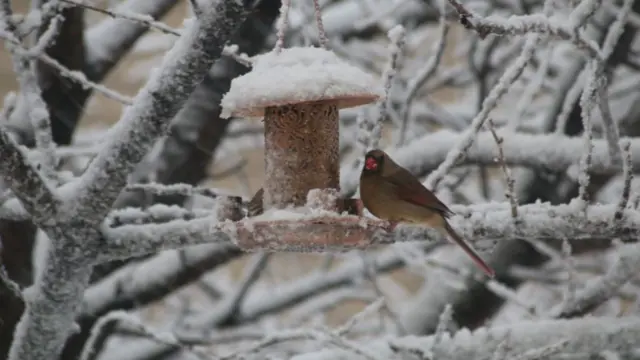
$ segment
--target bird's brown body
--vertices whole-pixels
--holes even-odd
[[[380,150],[370,150],[365,157],[365,162],[360,179],[360,195],[364,206],[374,215],[379,218],[393,223],[402,222],[427,225],[443,232],[451,237],[474,261],[487,275],[494,277],[494,272],[482,259],[454,230],[448,223],[447,218],[453,214],[449,208],[443,203],[415,177],[407,170],[395,163],[387,154]]]

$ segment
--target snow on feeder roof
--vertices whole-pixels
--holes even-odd
[[[258,117],[264,116],[267,107],[322,101],[334,101],[339,109],[358,106],[374,102],[384,95],[384,90],[377,79],[357,67],[342,60],[331,51],[322,48],[310,47],[283,48],[280,52],[274,51],[254,57],[253,68],[250,72],[233,80],[230,89],[221,100],[223,119],[231,116]]]

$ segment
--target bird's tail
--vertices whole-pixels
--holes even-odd
[[[448,234],[454,241],[457,245],[461,247],[466,254],[475,262],[477,266],[481,268],[489,277],[493,278],[495,275],[495,271],[482,259],[478,253],[459,236],[446,220],[444,220],[444,228]]]

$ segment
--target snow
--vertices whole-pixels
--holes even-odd
[[[212,338],[207,338],[211,353],[203,357],[246,357],[248,359],[385,359],[429,356],[443,359],[536,358],[578,357],[586,353],[595,356],[604,349],[622,352],[637,347],[640,318],[630,314],[638,312],[638,303],[629,305],[629,300],[638,294],[636,281],[626,281],[638,273],[640,249],[636,244],[613,249],[619,253],[614,264],[597,264],[584,279],[570,276],[581,285],[572,300],[558,305],[557,299],[539,300],[545,289],[553,287],[544,281],[550,279],[566,287],[565,270],[552,255],[555,268],[528,269],[530,278],[515,274],[530,283],[533,273],[543,280],[532,296],[494,281],[472,285],[464,279],[474,276],[464,265],[466,257],[446,257],[452,247],[431,248],[444,239],[428,229],[399,225],[390,235],[383,232],[370,237],[375,243],[421,240],[415,244],[394,244],[379,254],[371,250],[369,262],[377,269],[372,273],[402,268],[386,280],[400,290],[385,288],[375,280],[356,253],[334,255],[341,264],[331,262],[331,256],[321,269],[306,277],[288,260],[298,256],[287,257],[277,265],[271,262],[255,286],[242,281],[236,286],[231,269],[222,264],[229,260],[221,249],[239,250],[230,243],[243,245],[246,251],[310,251],[313,232],[340,231],[345,233],[376,233],[381,224],[366,217],[341,217],[330,210],[334,197],[321,191],[309,191],[306,208],[273,209],[258,217],[234,222],[219,215],[227,208],[220,201],[198,195],[199,199],[179,207],[145,203],[143,209],[108,210],[124,184],[124,177],[144,153],[153,155],[142,161],[161,161],[153,167],[145,164],[139,168],[164,169],[163,162],[178,158],[176,154],[158,154],[165,142],[153,140],[159,135],[155,125],[170,118],[177,99],[188,95],[191,86],[187,81],[167,82],[172,79],[155,70],[151,77],[166,90],[157,92],[142,91],[124,116],[144,118],[144,122],[130,123],[135,132],[123,137],[124,124],[84,148],[64,148],[56,156],[93,156],[99,149],[103,150],[94,162],[104,160],[104,153],[121,154],[86,172],[98,181],[90,181],[98,189],[80,202],[75,197],[88,183],[75,180],[54,191],[64,206],[58,215],[46,221],[38,219],[52,239],[40,232],[35,256],[36,286],[24,291],[29,305],[16,333],[16,344],[21,344],[25,356],[14,351],[11,358],[49,358],[56,342],[79,329],[74,321],[118,307],[122,300],[133,302],[136,309],[160,297],[155,290],[168,291],[177,286],[172,277],[189,268],[203,271],[204,266],[228,273],[229,286],[214,283],[216,300],[194,313],[188,304],[166,307],[164,313],[172,317],[180,310],[210,322],[202,332],[215,328]],[[399,66],[387,72],[397,78],[388,97],[394,102],[388,115],[396,132],[398,110],[411,105],[411,143],[388,151],[400,163],[423,176],[447,159],[447,153],[460,153],[452,166],[483,167],[496,166],[496,142],[481,128],[485,119],[474,121],[472,143],[463,131],[479,111],[500,125],[512,120],[516,126],[499,131],[508,165],[527,169],[514,169],[521,192],[528,198],[534,185],[531,174],[549,171],[563,175],[562,182],[569,186],[578,178],[584,141],[578,137],[526,133],[553,128],[553,121],[563,130],[566,117],[553,113],[559,99],[574,91],[579,96],[585,81],[578,81],[575,86],[565,86],[580,77],[574,42],[588,37],[595,30],[608,32],[613,47],[622,28],[622,21],[602,29],[568,32],[585,22],[600,5],[598,0],[584,0],[571,12],[576,2],[556,4],[559,8],[552,19],[537,15],[502,17],[506,9],[492,11],[488,2],[479,12],[493,16],[483,24],[502,27],[504,33],[558,32],[564,43],[530,42],[516,64],[522,73],[513,85],[509,79],[498,80],[500,91],[510,91],[498,102],[493,93],[481,111],[477,98],[482,93],[467,68],[466,55],[478,59],[491,41],[479,41],[480,52],[469,48],[469,43],[477,40],[476,34],[460,32],[446,46],[456,55],[447,57],[413,102],[404,102],[406,86],[433,57],[424,42],[408,50]],[[631,185],[632,201],[620,221],[613,220],[620,209],[619,195],[623,190],[622,178],[607,180],[622,185],[610,191],[595,193],[588,204],[582,198],[571,201],[554,188],[544,193],[562,204],[553,206],[545,201],[519,207],[522,223],[513,223],[508,204],[490,201],[502,196],[501,176],[491,173],[483,195],[474,172],[452,171],[442,198],[457,214],[451,224],[476,245],[496,242],[510,246],[522,238],[552,243],[558,238],[569,237],[576,249],[611,240],[636,241],[640,229],[640,212],[635,204],[638,184]],[[281,54],[270,53],[256,57],[257,69],[235,82],[227,100],[232,106],[226,111],[262,110],[269,101],[302,101],[363,89],[363,71],[340,60],[330,51],[314,48],[283,49]],[[407,7],[428,8],[423,0],[319,0],[336,53],[379,70],[385,32],[397,43],[400,27],[395,24],[412,24],[401,20]],[[329,327],[329,319],[314,324],[303,322],[293,324],[305,328],[289,329],[289,309],[306,300],[294,318],[325,317],[327,308],[339,302],[353,300],[366,303],[383,294],[387,298],[371,305],[359,316],[384,310],[392,314],[380,314],[383,320],[396,320],[407,334],[421,334],[420,337],[398,337],[372,321],[352,327],[357,317],[336,331],[352,330],[340,340]],[[91,74],[103,74],[106,67],[114,66],[127,40],[144,29],[121,19],[88,31],[87,65]],[[526,310],[508,318],[503,314],[502,326],[471,332],[463,329],[456,335],[445,334],[453,310],[457,323],[452,326],[469,326],[463,308],[473,306],[473,288],[482,287],[507,300],[507,305]],[[610,93],[613,118],[632,125],[638,93],[628,83],[635,77],[632,70],[611,77],[619,87]],[[591,115],[595,139],[592,143],[591,175],[620,173],[621,167],[611,163],[598,110]],[[328,348],[326,351],[306,354],[308,347],[286,344],[276,349],[246,351],[219,338],[238,336],[246,327],[253,331],[246,341],[289,342],[296,337],[312,338],[310,347]],[[89,264],[172,248],[173,249],[114,271],[87,291]],[[492,84],[520,50],[522,42],[502,38],[494,53],[487,54],[490,67],[485,81]],[[104,321],[118,317],[125,329],[138,327],[155,341],[149,354],[178,340],[162,329],[139,326],[138,320],[125,313],[113,313],[96,324],[93,335],[99,335]],[[214,153],[221,162],[234,163],[240,144],[254,143],[264,129],[238,130],[225,134],[225,150]],[[522,321],[530,304],[540,309],[538,315],[570,314],[597,305],[599,308],[589,314],[599,317],[567,321]],[[100,349],[99,358],[147,357],[139,340],[118,344],[109,339],[108,349]],[[341,112],[341,155],[353,150],[356,144],[355,115]],[[296,44],[298,34],[306,37],[314,26],[308,14],[294,16],[286,40]],[[128,226],[106,227],[100,238],[94,232],[81,233],[83,223],[99,224],[109,210],[105,226],[115,215]],[[366,23],[382,30],[372,39],[354,39],[348,33],[358,31],[358,20],[368,14]],[[11,198],[0,207],[0,215],[27,218],[23,203]],[[405,269],[427,279],[415,297],[413,289],[403,289]],[[460,89],[449,104],[431,104],[426,97],[441,102],[438,92],[443,85]],[[168,186],[147,185],[156,189],[148,191],[192,194],[197,190],[180,183]],[[547,49],[549,70],[536,73],[527,64],[529,51],[538,64]],[[359,168],[341,172],[349,185],[341,188],[346,192],[356,189]],[[184,56],[185,65],[180,72],[190,73],[204,55]],[[166,0],[125,0],[123,3],[162,7]],[[199,346],[170,345],[176,349],[195,352],[187,356],[175,353],[175,357],[193,359]],[[515,263],[517,257],[494,255],[504,269]],[[165,103],[166,110],[151,108],[148,95]],[[196,135],[194,128],[178,134],[190,144]],[[83,296],[82,316],[70,316],[78,307],[71,306]],[[216,112],[221,93],[206,97]],[[159,46],[158,36],[141,45],[149,49]],[[618,1],[614,13],[632,4],[631,0]],[[41,15],[35,12],[23,23],[37,24]],[[300,234],[289,250],[286,245],[291,233]],[[231,82],[231,73],[216,71],[216,76]],[[531,90],[519,103],[513,93]],[[44,119],[43,106],[32,113],[40,120]],[[624,307],[625,316],[618,318],[601,317],[608,314],[621,314]],[[276,285],[276,278],[286,273],[288,280]],[[411,29],[411,35],[420,35],[423,25]],[[634,138],[630,142],[636,154],[640,141]],[[243,50],[256,51],[258,48],[241,43]],[[226,308],[227,300],[235,300],[238,306]],[[370,137],[370,132],[359,131],[358,138]],[[146,62],[145,78],[153,62]],[[593,280],[593,272],[607,272]],[[570,111],[575,101],[564,101]],[[274,267],[281,266],[283,274],[276,274]],[[199,1],[212,9],[212,1]],[[633,158],[634,165],[640,166],[640,157]],[[436,132],[430,125],[433,121],[441,131]],[[455,179],[466,178],[458,188]],[[74,207],[85,209],[83,213],[74,213]],[[427,336],[438,324],[435,336]],[[216,26],[225,27],[225,21],[217,21]],[[358,224],[371,232],[360,231]],[[317,251],[333,250],[326,246]]]
[[[280,53],[271,52],[253,57],[254,65],[252,71],[233,80],[230,89],[221,100],[222,110],[221,117],[226,118],[233,116],[263,117],[265,107],[331,99],[340,99],[339,108],[352,107],[372,102],[383,96],[384,92],[375,78],[362,70],[340,59],[332,52],[324,49],[312,47],[283,48]]]
[[[339,192],[335,189],[329,189],[312,189],[308,192],[307,197],[306,206],[312,209],[329,210],[333,209],[336,207],[339,196]]]
[[[392,28],[392,29],[388,31],[387,35],[391,41],[391,42],[396,43],[400,41],[405,35],[405,30],[403,26],[401,25],[397,25]]]
[[[344,218],[344,216],[333,211],[320,208],[298,207],[289,207],[282,209],[272,208],[257,216],[242,221],[244,225],[249,222],[262,221],[287,221],[306,220],[323,217],[335,217]]]

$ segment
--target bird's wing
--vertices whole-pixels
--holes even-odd
[[[394,185],[398,196],[405,201],[421,206],[429,208],[440,213],[446,218],[452,215],[454,213],[430,191],[421,184],[420,181],[407,170],[403,168],[399,168],[398,170],[387,176],[388,181]]]

